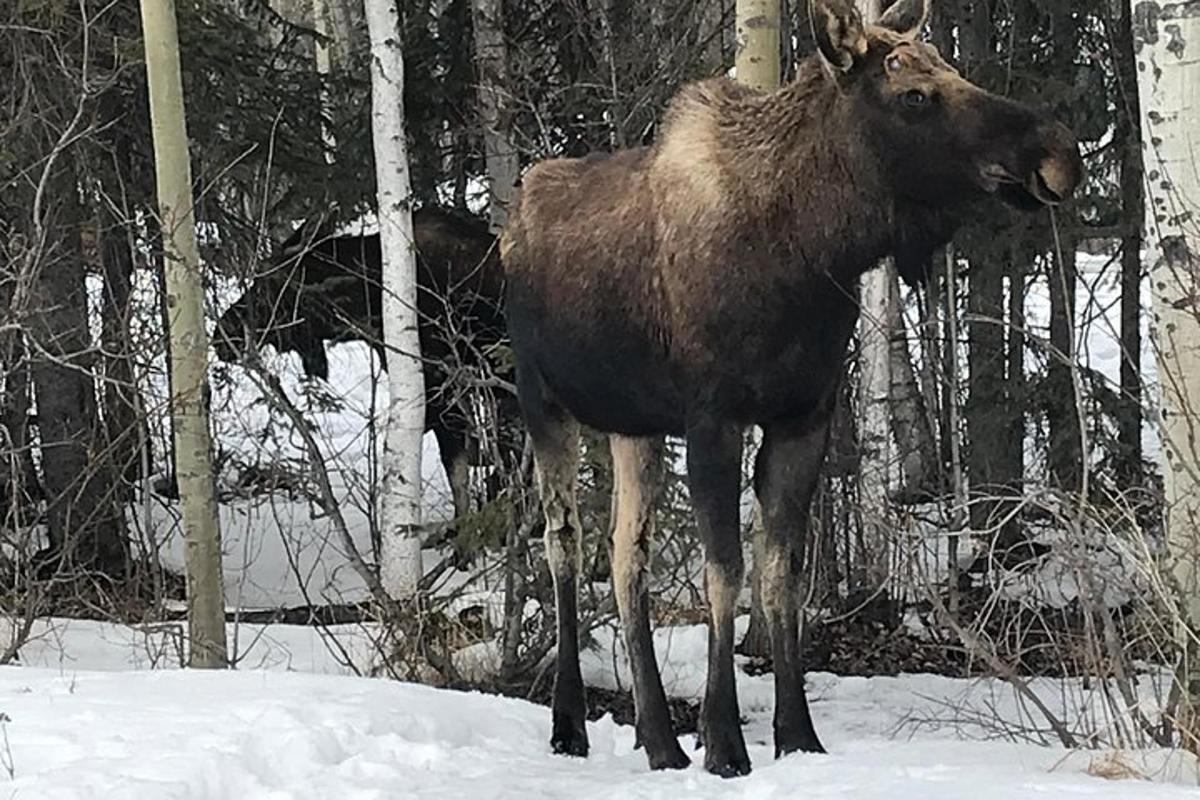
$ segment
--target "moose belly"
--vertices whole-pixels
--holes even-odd
[[[650,351],[648,344],[619,337],[613,337],[605,341],[571,343],[569,339],[546,340],[537,350],[537,365],[543,379],[555,399],[583,424],[599,431],[634,436],[683,433],[685,404],[668,363]]]
[[[762,303],[753,315],[728,316],[714,313],[687,346],[676,340],[671,346],[646,335],[646,328],[611,310],[620,307],[617,302],[598,302],[572,315],[518,293],[509,306],[509,326],[520,365],[537,371],[553,399],[582,423],[598,431],[636,436],[684,434],[689,419],[713,417],[745,425],[806,416],[825,401],[841,375],[846,346],[856,315],[854,305],[836,300],[821,304]]]
[[[687,394],[692,404],[704,404],[713,414],[749,425],[807,416],[828,400],[843,374],[848,342],[857,318],[857,307],[842,291],[798,298],[764,292],[756,301],[752,314],[714,314],[709,324],[699,329],[699,338],[706,357],[687,373]]]
[[[637,338],[612,335],[606,339],[581,341],[569,335],[541,337],[535,352],[537,368],[555,400],[582,423],[596,430],[634,436],[663,434],[683,435],[689,417],[712,416],[746,425],[807,416],[826,400],[841,376],[846,341],[839,331],[832,336],[823,341],[802,340],[782,349],[756,348],[752,342],[730,347],[730,352],[702,365],[675,362]]]

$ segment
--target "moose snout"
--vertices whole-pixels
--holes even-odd
[[[1038,163],[1033,175],[1029,176],[1027,190],[1044,203],[1057,204],[1069,198],[1081,182],[1083,175],[1082,160],[1077,140],[1071,130],[1061,123],[1055,122],[1041,128],[1041,136],[1044,155]]]

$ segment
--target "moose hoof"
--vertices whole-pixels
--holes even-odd
[[[776,736],[775,758],[780,758],[791,753],[798,752],[823,754],[827,752],[814,733],[809,732],[794,736]]]
[[[690,766],[691,760],[687,757],[679,746],[676,740],[672,745],[653,753],[648,750],[649,767],[653,770],[684,769]]]
[[[744,742],[739,731],[736,737],[709,737],[704,762],[706,770],[715,775],[725,778],[731,778],[750,774],[751,766],[749,758],[746,752]]]
[[[574,737],[553,737],[550,743],[554,754],[578,757],[587,757],[589,746],[586,738]]]
[[[589,746],[585,727],[581,721],[577,724],[565,718],[556,718],[554,721],[552,737],[550,742],[553,753],[561,755],[580,757],[587,757]]]

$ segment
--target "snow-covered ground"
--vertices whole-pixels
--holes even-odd
[[[895,729],[923,693],[938,691],[940,679],[839,679],[819,675],[814,714],[831,754],[772,760],[769,715],[759,709],[749,713],[748,742],[755,769],[749,777],[728,781],[710,776],[697,765],[677,773],[651,773],[634,745],[633,730],[605,718],[588,726],[593,753],[586,761],[553,756],[548,748],[549,711],[527,702],[380,680],[261,671],[206,673],[190,671],[72,672],[30,668],[0,668],[0,709],[6,714],[0,746],[0,789],[10,796],[60,800],[69,798],[283,800],[290,798],[420,799],[501,798],[854,798],[858,800],[992,800],[1062,796],[1133,800],[1196,797],[1194,766],[1161,758],[1122,757],[1134,771],[1157,773],[1111,781],[1088,774],[1112,763],[1103,755],[1068,756],[1059,749],[1004,742],[962,741],[948,734],[894,735]]]
[[[1198,773],[1195,758],[1162,752],[1079,753],[1017,740],[1000,732],[1028,727],[1012,691],[996,681],[964,681],[926,675],[868,678],[809,675],[815,722],[831,754],[772,759],[770,728],[772,677],[739,674],[739,692],[754,771],[748,778],[725,781],[704,773],[691,735],[682,739],[695,764],[681,773],[651,773],[634,745],[633,729],[604,718],[588,725],[593,754],[586,761],[549,754],[549,710],[528,702],[346,675],[349,668],[327,653],[316,628],[242,626],[245,670],[218,673],[144,668],[153,663],[170,667],[172,658],[149,659],[157,634],[98,623],[50,621],[22,655],[23,667],[0,667],[0,796],[49,800],[102,797],[126,800],[282,800],[306,798],[477,798],[854,798],[858,800],[1003,800],[1059,796],[1122,800],[1195,798]],[[667,686],[673,695],[695,698],[702,685],[704,628],[691,625],[657,632]],[[584,660],[588,683],[612,686],[622,682],[609,641],[600,636],[598,648]],[[1055,709],[1070,695],[1058,681],[1036,680],[1033,688]],[[347,627],[332,632],[344,643],[366,642],[366,632]],[[982,726],[971,721],[977,712],[991,722]]]

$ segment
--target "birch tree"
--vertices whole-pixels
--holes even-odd
[[[897,316],[891,309],[898,301],[890,274],[893,269],[889,260],[883,267],[866,273],[862,278],[860,300],[861,311],[859,327],[859,395],[860,493],[863,540],[866,550],[862,564],[865,572],[861,586],[865,591],[874,593],[882,590],[890,570],[890,542],[888,493],[894,482],[889,403],[892,385],[890,320]],[[855,0],[864,21],[869,24],[881,16],[880,0]]]
[[[184,531],[189,633],[189,665],[215,668],[227,666],[220,541],[212,468],[210,433],[206,401],[207,337],[204,322],[204,292],[196,234],[174,0],[141,0],[141,10],[156,171],[156,183],[163,243],[170,346],[170,398],[177,478]]]
[[[507,211],[519,173],[519,155],[512,138],[511,113],[508,109],[508,59],[505,38],[502,0],[472,0],[472,22],[474,37],[480,115],[483,131],[485,158],[489,189],[489,217],[492,231],[498,233],[506,223]]]
[[[780,60],[780,27],[781,17],[779,0],[738,0],[735,7],[736,52],[735,59],[736,77],[738,81],[761,91],[771,91],[779,88],[781,75]],[[770,655],[770,641],[762,598],[760,572],[762,561],[765,556],[761,513],[757,499],[754,504],[751,522],[752,559],[750,580],[752,593],[750,623],[740,646],[741,651],[748,655],[765,657]],[[761,443],[761,430],[755,428],[752,434],[756,444]]]
[[[313,29],[317,36],[314,46],[314,58],[316,70],[323,80],[327,80],[331,72],[331,46],[329,18],[330,14],[325,0],[311,0],[311,10]],[[333,132],[329,126],[328,120],[331,110],[327,86],[323,85],[320,94],[320,100],[322,108],[321,136],[325,149],[325,158],[328,163],[334,162],[337,143]]]
[[[776,90],[780,84],[780,0],[737,0],[735,9],[736,47],[735,63],[737,80],[753,88],[764,91]]]
[[[387,352],[389,396],[381,467],[380,516],[381,538],[381,582],[392,599],[404,600],[415,597],[423,571],[421,555],[421,460],[424,425],[424,380],[418,334],[417,289],[411,208],[411,191],[403,106],[404,79],[399,12],[395,0],[365,0],[365,10],[370,41],[372,101],[372,130],[378,201],[378,215],[382,261],[382,314],[384,346]]]
[[[899,280],[895,270],[889,269],[887,273],[892,302],[888,304],[887,330],[889,334],[889,370],[892,424],[898,449],[900,483],[897,492],[901,502],[919,502],[936,490],[938,463],[932,424],[910,355],[906,328],[899,303]]]
[[[1185,746],[1200,753],[1200,647],[1195,630],[1200,618],[1200,297],[1200,176],[1195,153],[1200,152],[1200,1],[1165,3],[1130,0],[1133,15],[1146,176],[1145,235],[1153,295],[1153,320],[1161,393],[1167,535],[1172,571],[1177,584],[1182,659],[1179,672],[1183,703],[1175,718]]]

